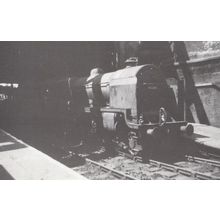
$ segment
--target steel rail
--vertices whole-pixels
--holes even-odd
[[[207,159],[196,157],[186,155],[186,157],[188,160],[189,161],[200,163],[204,163],[212,165],[218,167],[220,167],[220,161],[213,160]]]
[[[119,178],[117,179],[128,180],[139,180],[135,178],[123,173],[107,167],[97,162],[87,158],[86,159],[87,162],[92,164],[101,168],[101,170],[108,172],[110,172],[110,174],[114,175],[112,176]]]
[[[129,159],[133,160],[137,162],[143,163],[143,161],[141,157],[139,156],[132,155],[121,151],[117,151],[119,155],[123,157],[127,157]]]
[[[149,163],[152,165],[159,167],[159,168],[163,168],[172,172],[174,172],[191,177],[196,178],[194,179],[207,180],[219,180],[220,178],[220,177],[214,176],[208,174],[204,174],[196,171],[193,171],[189,169],[183,168],[178,166],[165,163],[153,160],[149,160]]]
[[[180,174],[197,179],[202,180],[220,180],[220,177],[215,176],[208,174],[206,174],[195,171],[185,168],[180,167],[176,165],[166,163],[154,160],[149,160],[149,164],[152,165],[156,166],[156,167],[170,171],[176,174]],[[136,157],[123,152],[120,152],[119,150],[119,155],[124,156],[137,162],[141,162],[139,159],[139,157],[136,158]],[[204,161],[204,159],[207,163],[207,160],[205,159],[199,158],[194,158],[190,156],[187,156],[192,159],[197,159],[197,161],[200,159],[200,161]],[[215,162],[215,166],[219,165],[220,168],[220,162],[216,161]],[[214,161],[210,160],[208,160],[208,162],[212,162],[213,165]]]

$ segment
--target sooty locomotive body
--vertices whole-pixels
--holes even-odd
[[[89,131],[105,139],[109,139],[113,140],[120,146],[133,154],[136,154],[143,151],[144,147],[153,140],[160,139],[166,136],[177,135],[184,133],[190,136],[193,132],[193,127],[185,121],[177,121],[177,107],[173,89],[168,85],[164,77],[154,65],[142,65],[123,69],[113,72],[103,74],[97,69],[96,73],[85,79],[70,79],[71,94],[75,94],[80,90],[86,92],[84,95],[79,95],[83,93],[78,93],[78,98],[74,95],[74,100],[87,99],[87,104],[80,109],[84,111],[83,113],[88,120]],[[72,108],[79,108],[77,101]]]
[[[150,153],[148,149],[155,148],[157,141],[163,142],[167,137],[174,136],[178,136],[184,133],[190,136],[193,132],[193,127],[185,121],[178,120],[176,99],[173,90],[167,83],[166,79],[154,65],[143,65],[122,69],[117,71],[104,74],[100,69],[95,69],[89,77],[79,78],[67,78],[63,80],[46,82],[32,89],[36,93],[39,100],[35,110],[40,113],[42,120],[49,125],[54,124],[54,127],[63,127],[64,130],[67,124],[73,127],[73,135],[80,136],[81,139],[98,139],[105,142],[105,145],[111,147],[116,144],[122,149],[129,152],[134,155]],[[33,94],[25,86],[21,91],[28,95]],[[37,114],[32,117],[36,118]],[[34,95],[30,95],[32,99]],[[28,106],[25,104],[20,106]],[[40,111],[37,107],[40,106]]]

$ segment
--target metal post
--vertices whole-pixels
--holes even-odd
[[[178,111],[179,119],[181,120],[185,120],[185,106],[184,102],[185,104],[184,97],[184,79],[180,79],[179,81],[178,79]]]
[[[183,109],[184,117],[183,118],[185,122],[187,119],[187,113],[186,98],[186,81],[184,77],[183,82]]]

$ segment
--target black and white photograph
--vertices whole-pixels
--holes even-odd
[[[61,220],[114,220],[156,220],[219,219],[220,141],[220,55],[219,4],[216,0],[206,1],[143,0],[129,1],[113,0],[109,1],[97,0],[90,1],[48,0],[1,1],[0,26],[0,194],[1,220],[39,220],[44,219]]]
[[[215,180],[220,179],[220,75],[220,41],[53,41],[0,41],[0,103],[1,107],[0,158],[0,179],[17,180],[52,180],[67,179],[100,180]]]

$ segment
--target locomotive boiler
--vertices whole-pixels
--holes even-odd
[[[154,140],[162,139],[166,136],[177,136],[183,134],[191,135],[193,132],[193,127],[185,121],[181,121],[177,120],[177,106],[173,89],[167,83],[165,78],[154,65],[143,65],[123,69],[113,72],[103,74],[101,70],[95,69],[88,78],[82,79],[70,79],[71,94],[76,94],[79,89],[84,92],[84,96],[78,94],[78,98],[74,97],[75,100],[87,99],[86,106],[83,106],[83,113],[88,120],[89,131],[104,139],[112,140],[124,149],[133,154],[138,154],[143,151],[146,146]],[[79,108],[79,103],[75,103],[73,107]]]

